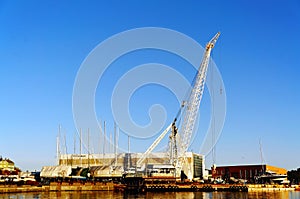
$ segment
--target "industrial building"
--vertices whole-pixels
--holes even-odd
[[[126,173],[133,174],[131,173],[140,174],[144,176],[151,175],[151,170],[153,174],[156,168],[160,168],[162,174],[162,169],[169,171],[173,165],[169,165],[170,159],[167,153],[159,152],[157,153],[150,153],[140,168],[137,164],[138,160],[143,157],[143,153],[138,153],[100,154],[66,154],[60,155],[59,162],[59,166],[70,166],[71,168],[75,168],[79,167],[84,168],[90,168],[91,172],[94,176],[101,177],[118,176]],[[204,171],[204,156],[202,155],[190,152],[186,152],[186,157],[182,169],[189,179],[202,179]]]
[[[212,168],[212,177],[215,179],[222,179],[228,182],[231,180],[242,179],[246,181],[246,182],[255,183],[288,183],[287,176],[287,171],[286,169],[273,166],[265,164],[259,164],[257,165],[245,165],[223,166],[215,166],[215,164]]]

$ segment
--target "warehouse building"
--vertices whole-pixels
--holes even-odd
[[[145,160],[141,168],[139,168],[137,164],[138,160],[142,157],[143,153],[138,153],[100,154],[66,154],[60,155],[59,162],[59,166],[70,166],[73,168],[79,167],[86,168],[91,168],[94,174],[98,176],[120,175],[127,172],[131,172],[131,173],[143,170],[145,176],[150,172],[145,170],[158,167],[162,168],[165,164],[170,170],[169,157],[167,153],[151,153]],[[185,162],[182,169],[189,179],[202,179],[204,171],[204,156],[202,155],[190,152],[187,152],[186,155]]]
[[[287,171],[286,169],[273,166],[265,164],[259,164],[255,165],[244,165],[222,166],[215,166],[215,164],[212,168],[212,177],[215,179],[222,179],[229,183],[230,180],[237,179],[242,179],[248,182],[253,183],[287,183]]]

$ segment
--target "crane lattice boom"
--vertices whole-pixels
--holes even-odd
[[[206,46],[205,52],[200,66],[196,76],[196,80],[188,100],[181,108],[186,107],[183,123],[180,130],[177,135],[177,129],[175,125],[176,120],[178,115],[176,117],[173,123],[168,126],[161,134],[152,144],[137,162],[137,167],[141,167],[146,158],[147,158],[154,149],[161,141],[172,128],[172,133],[170,137],[173,143],[171,148],[173,156],[177,156],[179,157],[174,157],[174,161],[171,161],[171,163],[175,163],[176,173],[181,172],[183,164],[185,160],[185,154],[187,151],[190,144],[191,139],[193,131],[197,117],[204,89],[207,71],[210,58],[211,51],[215,44],[220,34],[221,33],[217,33],[208,43]],[[180,140],[178,151],[177,149],[177,145],[176,141],[178,135]]]
[[[191,139],[192,135],[199,109],[201,100],[203,95],[207,71],[210,58],[211,51],[215,44],[220,34],[221,33],[217,33],[208,43],[206,46],[205,52],[200,66],[197,75],[194,87],[193,86],[188,102],[187,100],[186,110],[182,126],[181,127],[181,131],[179,131],[181,137],[180,141],[179,150],[179,154],[177,166],[177,169],[181,170],[185,154],[187,151],[190,144]]]
[[[149,155],[156,147],[161,141],[170,130],[172,128],[172,124],[170,124],[161,134],[152,144],[146,151],[142,156],[137,162],[137,167],[141,167],[142,165],[142,164]]]

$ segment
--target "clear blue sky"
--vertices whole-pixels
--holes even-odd
[[[72,139],[75,129],[72,113],[72,90],[78,69],[88,53],[102,41],[115,34],[129,29],[148,26],[169,28],[184,33],[204,45],[219,30],[222,34],[212,55],[221,72],[227,92],[227,114],[224,128],[216,149],[216,164],[252,164],[261,162],[259,146],[259,137],[262,141],[263,158],[269,164],[290,169],[300,167],[299,150],[300,131],[299,124],[300,106],[300,86],[299,82],[300,68],[299,50],[300,42],[300,2],[296,0],[282,1],[171,1],[112,1],[105,3],[101,1],[51,1],[47,2],[33,1],[1,1],[0,2],[0,111],[0,155],[14,160],[21,169],[41,169],[42,165],[55,165],[55,146],[58,124],[61,124],[68,140]],[[145,89],[142,93],[136,92],[136,104],[131,105],[133,117],[138,119],[141,124],[147,124],[147,115],[141,111],[147,111],[147,103],[156,102],[167,103],[159,97],[159,92],[166,92],[158,88],[153,98],[153,88]],[[101,97],[111,94],[111,87],[107,86],[97,90],[97,116],[111,122],[111,115],[105,104],[100,101]],[[156,56],[146,56],[142,53],[136,57],[143,57],[140,62],[132,61],[132,66],[153,61],[157,62],[170,59],[167,54],[162,53]],[[139,141],[135,142],[133,150],[144,149],[150,144],[152,140]],[[121,71],[107,72],[108,85],[110,75]],[[191,78],[192,71],[187,71],[186,77]],[[140,103],[144,99],[152,98],[145,103]],[[131,61],[125,61],[129,68]],[[127,145],[123,138],[121,144]],[[172,97],[169,101],[176,104]],[[112,130],[112,122],[108,126]],[[73,151],[70,143],[69,151]],[[212,158],[208,156],[208,162]]]

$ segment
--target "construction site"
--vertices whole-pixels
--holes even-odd
[[[116,134],[116,125],[114,128],[114,141],[112,141],[112,133],[107,136],[105,122],[102,128],[103,134],[103,149],[102,153],[92,153],[90,149],[89,130],[88,131],[87,149],[86,154],[82,152],[83,141],[81,128],[79,137],[80,147],[80,153],[76,154],[74,149],[74,154],[61,153],[59,135],[57,141],[57,166],[43,166],[40,177],[52,182],[55,181],[67,182],[92,180],[94,182],[113,182],[116,189],[157,191],[192,190],[211,191],[216,190],[243,191],[248,191],[248,187],[245,185],[247,181],[251,183],[275,183],[284,185],[290,182],[287,179],[286,170],[268,165],[239,165],[231,167],[217,167],[213,164],[210,177],[205,169],[205,159],[204,155],[189,151],[193,135],[197,133],[196,123],[204,90],[211,52],[221,33],[217,33],[206,45],[202,60],[194,79],[191,90],[187,91],[187,98],[183,100],[176,116],[170,125],[156,137],[153,143],[149,146],[145,152],[136,153],[130,152],[130,140],[128,135],[128,152],[119,152],[117,148],[118,144],[118,137]],[[166,150],[162,152],[155,152],[156,147],[164,140],[168,139]],[[106,145],[110,145],[110,149],[108,153],[104,150]],[[215,184],[225,184],[221,187],[215,187]],[[228,183],[238,184],[233,186],[227,186]],[[208,183],[209,187],[202,184]]]
[[[248,187],[244,185],[247,182],[246,177],[250,181],[264,182],[268,181],[273,183],[276,179],[279,182],[286,183],[286,173],[282,172],[277,174],[272,171],[269,176],[267,169],[272,167],[261,165],[249,167],[238,166],[239,172],[238,174],[235,168],[227,167],[224,169],[213,166],[210,182],[207,178],[208,174],[205,170],[205,156],[189,151],[193,135],[197,134],[195,126],[199,112],[201,100],[203,95],[211,51],[215,45],[220,33],[217,33],[206,45],[202,61],[193,81],[191,90],[187,91],[187,98],[183,100],[176,116],[171,124],[155,138],[154,142],[142,153],[129,153],[130,143],[128,135],[128,152],[119,152],[117,148],[118,140],[116,134],[116,126],[114,129],[114,143],[112,140],[112,134],[107,138],[105,129],[105,122],[103,128],[103,153],[91,153],[89,146],[89,131],[88,129],[87,153],[82,153],[82,132],[80,129],[80,153],[66,154],[60,153],[60,136],[57,140],[57,153],[58,165],[54,166],[44,166],[40,174],[41,178],[52,182],[56,181],[73,183],[74,181],[89,181],[105,183],[110,182],[114,182],[114,189],[141,191],[184,191],[182,190],[205,191],[223,190],[232,191],[248,191]],[[164,152],[155,152],[156,147],[161,143],[163,139],[168,139],[168,143]],[[109,143],[114,149],[106,153],[104,149]],[[227,179],[227,184],[233,182],[235,186],[227,186],[222,178]],[[216,188],[214,184],[225,184]],[[204,183],[209,183],[207,187]]]
[[[205,159],[203,155],[188,151],[191,141],[193,133],[195,133],[195,125],[200,107],[200,103],[204,92],[205,83],[211,52],[219,37],[220,33],[217,33],[206,45],[203,57],[195,77],[191,90],[187,91],[187,99],[183,99],[182,103],[174,120],[155,140],[144,153],[119,153],[115,148],[113,153],[108,153],[96,154],[89,151],[85,154],[81,151],[82,140],[80,131],[80,154],[62,154],[59,148],[60,139],[57,140],[57,151],[58,165],[54,166],[44,166],[40,175],[42,179],[90,179],[104,181],[125,182],[125,184],[133,184],[139,186],[141,184],[145,185],[145,179],[152,179],[152,184],[154,179],[158,180],[162,183],[191,182],[201,182],[205,171],[204,161]],[[168,140],[168,145],[166,152],[154,152],[155,149],[166,136]],[[115,140],[115,147],[119,141]],[[104,123],[104,136],[105,134],[105,125]]]

